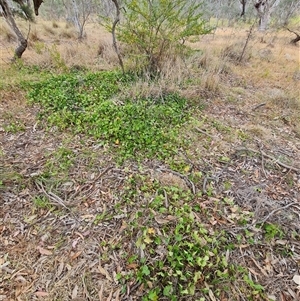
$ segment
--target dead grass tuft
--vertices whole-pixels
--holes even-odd
[[[43,28],[46,34],[52,36],[54,36],[56,32],[55,31],[53,28],[46,24],[43,24]]]
[[[226,60],[229,60],[235,63],[246,62],[247,62],[251,59],[252,55],[251,51],[248,45],[243,54],[244,45],[245,47],[245,42],[236,42],[226,47],[225,47],[222,52],[222,58]]]
[[[203,86],[205,90],[214,94],[218,93],[220,88],[219,83],[220,85],[220,78],[218,74],[212,73],[207,73],[207,74],[203,76]]]
[[[56,21],[52,21],[52,27],[55,28],[59,28],[60,26]]]
[[[29,39],[31,42],[41,41],[40,36],[39,38],[39,34],[36,28],[30,32]]]
[[[12,32],[8,26],[3,24],[3,25],[0,26],[0,36],[3,36],[4,37],[4,41],[9,42],[7,43],[15,42],[17,40],[15,35]]]
[[[77,35],[75,31],[74,28],[70,28],[66,29],[61,28],[58,35],[60,37],[58,38],[70,39],[74,39],[78,36]]]

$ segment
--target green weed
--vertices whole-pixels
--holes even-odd
[[[191,192],[182,190],[176,187],[163,187],[156,181],[152,181],[146,176],[131,176],[123,193],[123,197],[129,205],[136,206],[137,200],[146,200],[132,219],[127,229],[128,233],[132,238],[136,237],[136,253],[129,252],[125,257],[127,264],[137,266],[135,272],[119,274],[118,281],[125,286],[126,282],[135,280],[143,286],[143,295],[142,300],[146,301],[163,299],[170,300],[177,300],[191,297],[198,300],[205,300],[209,293],[205,283],[211,283],[213,293],[217,298],[222,291],[230,290],[231,282],[242,281],[250,301],[264,292],[263,288],[247,277],[247,271],[241,267],[231,263],[227,255],[243,237],[239,236],[235,243],[226,232],[202,223],[202,220],[207,220],[209,214],[201,209],[195,202],[195,197]],[[220,207],[230,205],[232,201],[228,199],[215,203]],[[138,256],[141,252],[144,256]]]
[[[92,136],[110,145],[120,154],[121,161],[127,158],[136,158],[140,155],[151,157],[165,158],[175,153],[179,126],[188,120],[188,113],[186,100],[176,94],[167,94],[159,99],[152,98],[142,99],[123,99],[117,100],[118,92],[125,87],[134,79],[128,75],[124,76],[117,72],[86,73],[71,73],[53,77],[39,83],[32,84],[28,97],[31,102],[38,102],[42,104],[43,108],[40,116],[47,119],[50,124],[62,129],[68,128],[75,133],[84,133]]]
[[[278,225],[269,223],[265,223],[267,224],[264,224],[263,228],[265,232],[265,235],[266,239],[271,240],[277,237],[277,238],[281,238],[285,235],[284,234],[282,230]]]
[[[37,208],[46,209],[50,209],[52,206],[49,201],[46,197],[40,197],[38,196],[33,199],[33,203]]]
[[[12,121],[8,124],[3,127],[6,132],[9,133],[15,134],[16,133],[25,131],[25,127],[24,123],[21,122],[17,120],[16,121]]]

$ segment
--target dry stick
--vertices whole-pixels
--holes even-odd
[[[108,166],[105,170],[98,175],[93,181],[84,185],[79,189],[75,193],[72,197],[73,198],[74,198],[85,188],[91,185],[93,185],[104,175],[110,170],[114,167],[112,166]],[[91,187],[87,189],[86,192],[90,191],[93,188]]]
[[[253,107],[252,110],[253,111],[254,111],[259,108],[266,105],[266,103],[262,103],[260,104],[259,104]]]
[[[250,28],[247,38],[245,42],[245,44],[243,48],[242,52],[238,60],[239,63],[241,63],[245,53],[246,49],[251,37],[254,26],[256,22],[254,22]]]
[[[205,131],[200,129],[201,128],[195,127],[195,130],[198,131],[198,132],[208,136],[208,137],[213,138],[217,138],[209,134]]]
[[[70,208],[69,208],[64,204],[63,200],[53,193],[51,192],[47,193],[42,184],[43,183],[37,182],[36,181],[36,186],[37,184],[38,188],[41,188],[42,192],[50,199],[54,201],[60,205],[68,210],[70,210]]]
[[[273,215],[277,212],[288,208],[299,203],[294,202],[292,203],[291,203],[283,207],[275,209],[268,214],[268,216],[267,216],[261,221],[258,222],[262,224],[262,225]]]
[[[274,162],[281,166],[288,169],[292,170],[296,172],[300,172],[300,169],[297,168],[286,164],[281,162],[277,159],[272,156],[269,155],[262,151],[257,151],[253,149],[249,148],[238,148],[235,150],[240,151],[250,151],[257,154],[260,154],[270,159],[276,161]]]

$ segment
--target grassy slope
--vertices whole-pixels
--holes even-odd
[[[42,74],[30,68],[8,68],[5,63],[12,45],[3,30],[1,36],[5,51],[1,52],[2,73],[0,114],[1,122],[1,185],[0,264],[4,267],[0,279],[0,294],[4,300],[33,300],[41,295],[46,300],[122,300],[126,298],[134,300],[168,300],[186,290],[190,295],[195,289],[195,295],[176,300],[245,300],[269,298],[296,300],[298,292],[293,276],[299,274],[299,203],[300,133],[298,81],[296,74],[299,70],[299,48],[288,44],[289,38],[285,33],[270,33],[263,37],[255,32],[243,65],[237,65],[232,59],[239,55],[247,32],[244,28],[219,29],[215,35],[205,37],[195,46],[204,51],[204,55],[191,58],[188,62],[190,74],[179,64],[172,65],[162,81],[154,86],[139,83],[122,95],[133,97],[136,93],[160,95],[161,91],[174,90],[181,84],[181,94],[192,100],[193,105],[192,122],[181,126],[181,139],[189,141],[189,145],[183,144],[177,154],[162,162],[155,158],[116,164],[118,154],[96,140],[82,134],[74,135],[68,129],[63,132],[54,127],[48,128],[35,117],[40,108],[26,104],[24,93],[19,84],[23,79],[39,81]],[[24,58],[26,64],[39,66],[52,72],[63,72],[73,65],[85,66],[93,70],[110,69],[116,62],[105,35],[92,26],[85,44],[79,44],[65,34],[66,39],[54,48],[48,42],[57,40],[66,29],[64,23],[55,28],[52,23],[41,22],[32,31],[36,36]],[[293,166],[298,172],[277,164],[275,158],[287,166]],[[101,57],[96,56],[101,43]],[[52,74],[45,72],[42,77],[48,78]]]

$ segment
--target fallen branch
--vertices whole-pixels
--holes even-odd
[[[235,150],[240,151],[245,151],[252,152],[257,154],[261,154],[261,155],[266,157],[270,159],[276,161],[274,162],[281,166],[290,170],[292,170],[299,173],[300,171],[300,169],[297,168],[286,164],[281,162],[277,159],[274,157],[269,155],[262,151],[257,151],[253,149],[249,148],[238,148]]]
[[[259,223],[261,223],[261,227],[271,216],[280,211],[288,208],[299,203],[294,202],[292,203],[291,203],[283,207],[275,209],[268,214],[263,220],[258,222]]]
[[[293,31],[286,27],[285,27],[288,31],[295,34],[296,36],[296,38],[292,39],[290,42],[290,44],[296,44],[299,40],[300,42],[300,36],[297,32]]]

